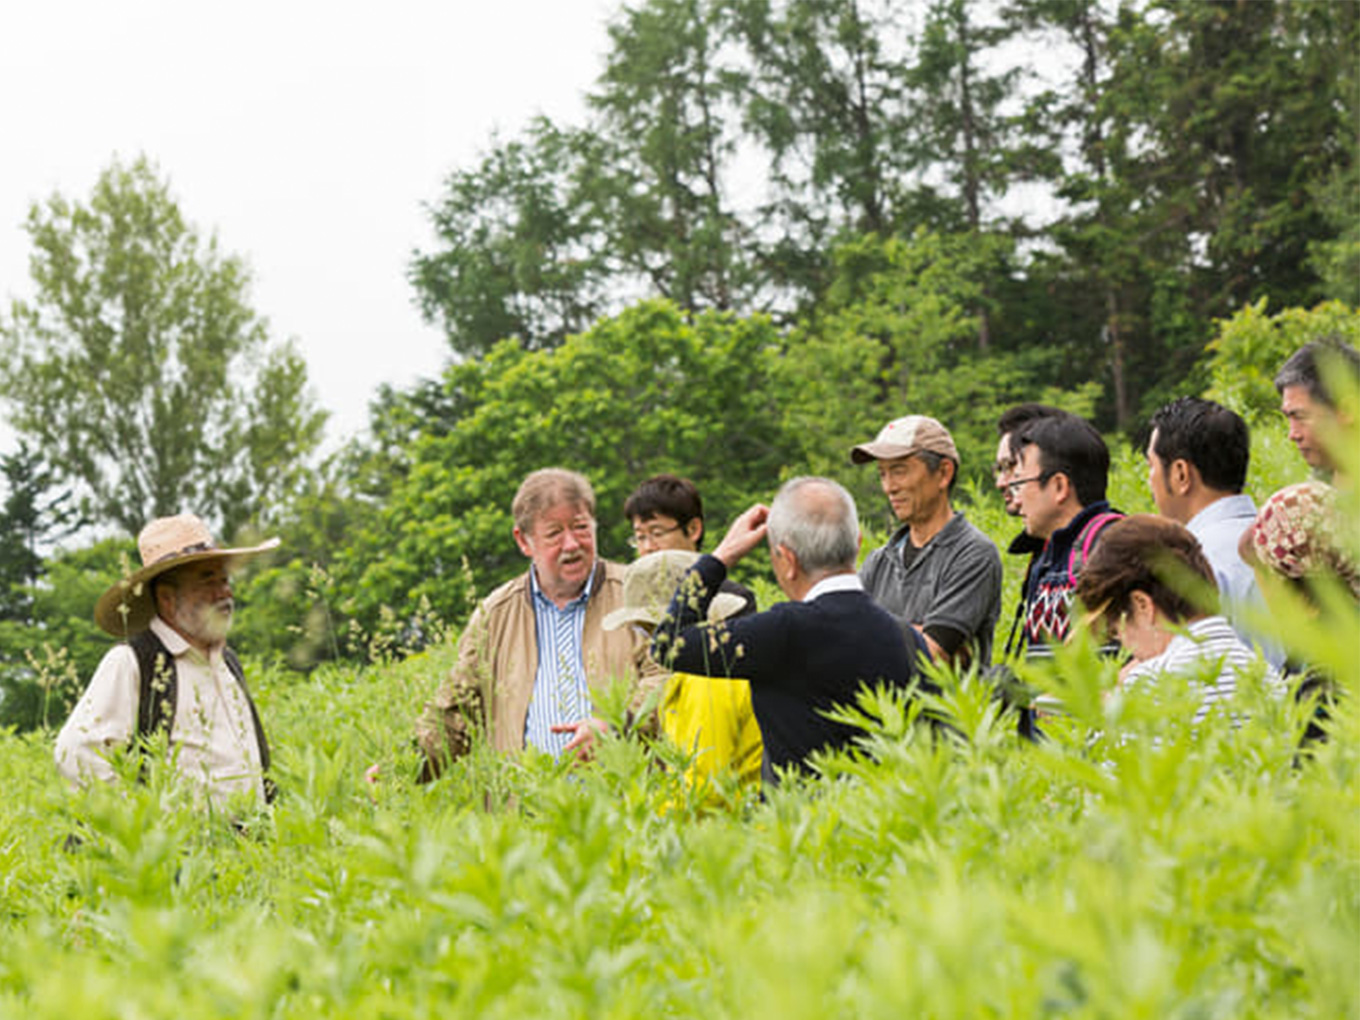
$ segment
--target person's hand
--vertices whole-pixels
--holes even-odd
[[[730,569],[757,546],[766,538],[769,508],[762,504],[756,504],[737,517],[722,540],[712,554]]]
[[[592,717],[574,723],[556,724],[550,728],[553,733],[572,733],[573,735],[563,749],[565,753],[573,754],[579,762],[587,762],[593,759],[598,736],[610,728],[603,719]]]
[[[912,628],[916,631],[925,645],[932,660],[938,662],[951,662],[951,657],[946,655],[942,647],[928,634],[921,625],[911,624]]]

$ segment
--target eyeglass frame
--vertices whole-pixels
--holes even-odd
[[[1062,472],[1055,470],[1045,470],[1036,475],[1020,479],[1015,479],[1006,483],[1004,487],[1007,494],[1014,498],[1018,496],[1020,487],[1030,482],[1038,482],[1042,485],[1057,474]]]
[[[645,541],[649,544],[655,544],[659,542],[667,535],[687,528],[688,522],[682,522],[668,528],[647,531],[640,537],[636,532],[627,539],[628,546],[635,550],[639,549]]]

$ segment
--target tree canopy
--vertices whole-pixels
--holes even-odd
[[[1360,54],[1360,5],[1330,2],[1027,0],[989,3],[821,0],[647,0],[620,10],[583,124],[536,122],[523,137],[493,142],[481,165],[455,171],[432,213],[440,240],[414,257],[412,279],[425,314],[445,327],[454,354],[476,356],[507,337],[530,349],[551,345],[641,297],[664,296],[688,312],[711,308],[771,316],[781,326],[821,313],[835,276],[833,251],[862,237],[908,237],[921,228],[1006,255],[977,266],[977,293],[968,307],[975,344],[1003,358],[1038,347],[1061,351],[1056,384],[1101,384],[1095,411],[1102,424],[1127,429],[1199,369],[1213,322],[1268,294],[1280,307],[1354,298],[1356,85]]]
[[[325,418],[308,393],[305,364],[291,343],[270,344],[266,323],[248,305],[249,274],[243,260],[220,252],[215,236],[204,241],[182,215],[165,181],[144,157],[126,165],[116,160],[101,175],[88,202],[73,202],[58,194],[31,207],[25,226],[32,241],[31,274],[37,291],[32,300],[16,300],[0,327],[0,395],[6,400],[10,424],[64,477],[77,483],[89,518],[135,534],[149,518],[192,509],[232,536],[245,523],[265,519],[290,490],[320,438]]]
[[[1177,394],[1209,392],[1261,422],[1276,405],[1270,377],[1291,349],[1321,333],[1355,336],[1360,5],[1314,0],[994,0],[638,0],[611,16],[607,51],[578,124],[539,119],[491,138],[479,159],[454,169],[427,205],[435,236],[408,264],[414,300],[445,335],[452,363],[436,378],[378,391],[369,431],[318,466],[307,463],[322,426],[300,360],[249,307],[247,267],[193,230],[149,163],[112,164],[85,205],[56,196],[29,212],[36,294],[0,320],[0,390],[16,429],[63,487],[73,486],[93,521],[134,532],[149,515],[191,507],[231,532],[265,522],[285,534],[286,556],[242,580],[241,642],[298,666],[367,648],[424,645],[524,563],[510,540],[510,497],[527,471],[557,463],[584,471],[598,489],[602,553],[623,558],[622,499],[646,475],[675,470],[699,484],[713,528],[793,474],[827,473],[850,486],[868,522],[880,500],[874,475],[848,465],[847,449],[901,414],[930,413],[950,427],[962,455],[960,503],[974,497],[990,466],[997,413],[1018,401],[1041,400],[1087,415],[1105,432],[1135,436],[1153,409]],[[52,577],[19,589],[16,605],[40,607]],[[5,557],[27,563],[12,540]]]

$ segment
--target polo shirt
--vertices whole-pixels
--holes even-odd
[[[860,569],[860,579],[875,602],[898,620],[903,627],[920,626],[949,653],[966,644],[976,645],[976,662],[983,667],[990,663],[995,629],[1000,610],[1003,570],[996,544],[957,511],[946,525],[919,550],[911,545],[908,525],[903,525],[884,546],[871,553]]]

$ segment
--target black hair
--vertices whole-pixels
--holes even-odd
[[[1243,492],[1249,463],[1250,449],[1248,428],[1241,416],[1217,403],[1199,397],[1183,396],[1162,407],[1152,417],[1151,426],[1155,433],[1153,451],[1166,466],[1179,459],[1186,460],[1198,470],[1206,485],[1214,489],[1235,494]]]
[[[997,431],[998,437],[1009,435],[1030,422],[1045,418],[1059,417],[1069,413],[1050,405],[1032,402],[1027,402],[1012,407],[1003,412],[997,422]]]
[[[683,528],[692,520],[703,520],[702,500],[696,487],[689,480],[670,474],[659,474],[642,482],[627,499],[623,510],[625,518],[632,520],[645,520],[661,515],[671,517]],[[697,544],[703,540],[702,525]]]
[[[1061,473],[1067,476],[1081,505],[1086,507],[1105,499],[1110,460],[1108,448],[1097,430],[1085,419],[1068,413],[1057,416],[1034,419],[1013,437],[1012,447],[1018,457],[1026,446],[1034,445],[1040,452],[1038,469],[1046,476]]]

